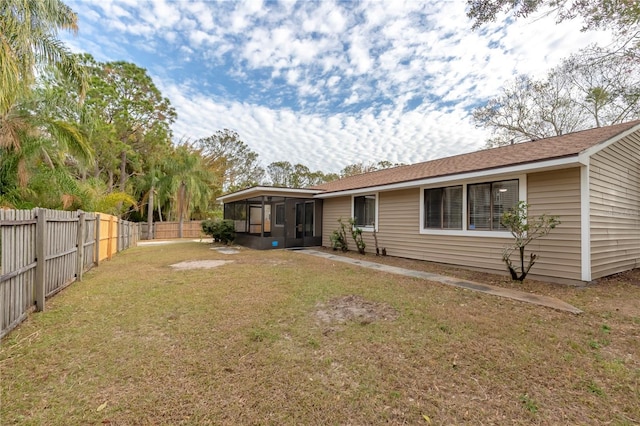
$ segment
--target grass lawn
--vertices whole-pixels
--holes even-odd
[[[276,424],[600,424],[631,425],[640,423],[640,271],[634,271],[583,289],[525,281],[524,289],[555,296],[585,311],[580,316],[407,277],[401,277],[289,251],[255,251],[244,249],[233,255],[221,254],[200,242],[132,248],[87,273],[83,282],[74,284],[49,301],[47,312],[34,315],[3,340],[0,349],[0,424],[42,425],[109,424]],[[232,260],[214,269],[173,270],[169,265],[192,260]],[[497,276],[447,269],[448,273],[499,285],[514,285]],[[444,268],[426,263],[367,255],[366,260],[387,262],[417,269]]]

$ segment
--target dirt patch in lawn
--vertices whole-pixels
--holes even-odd
[[[230,263],[234,261],[216,260],[199,260],[197,261],[186,261],[170,265],[171,268],[178,270],[201,269],[209,269],[218,267],[228,263]]]
[[[386,303],[378,303],[367,300],[357,295],[348,295],[332,299],[325,303],[318,303],[316,306],[315,316],[323,323],[345,323],[349,321],[353,321],[365,324],[383,320],[388,321],[392,321],[398,318],[398,311]]]

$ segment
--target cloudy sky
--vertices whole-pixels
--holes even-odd
[[[258,156],[264,167],[275,160],[304,164],[314,170],[336,172],[351,163],[385,161],[413,163],[481,149],[488,134],[472,125],[470,111],[498,93],[503,83],[522,73],[540,76],[571,53],[594,42],[607,43],[606,34],[580,31],[580,21],[555,24],[554,17],[541,15],[515,21],[507,17],[478,31],[471,31],[464,0],[304,1],[221,1],[70,0],[65,1],[79,16],[79,34],[62,37],[73,51],[90,53],[99,61],[127,60],[147,69],[164,96],[168,97],[179,115],[173,129],[175,140],[204,138],[223,128],[234,129]]]

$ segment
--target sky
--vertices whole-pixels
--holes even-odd
[[[175,141],[198,140],[223,129],[235,130],[250,149],[256,152],[263,167],[277,160],[303,164],[311,169],[335,174],[348,164],[386,162],[410,164],[482,149],[488,136],[487,130],[474,127],[470,112],[499,94],[502,87],[520,73],[540,77],[570,54],[593,43],[607,44],[610,40],[608,33],[582,32],[579,19],[556,25],[554,15],[543,14],[516,20],[506,15],[479,30],[472,31],[464,0],[306,1],[270,1],[104,0],[66,0],[66,4],[79,15],[78,35],[59,34],[71,51],[91,53],[99,62],[125,60],[146,69],[164,96],[168,98],[179,115],[172,128]]]

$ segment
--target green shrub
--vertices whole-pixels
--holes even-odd
[[[366,245],[363,239],[362,233],[362,229],[357,227],[355,218],[350,218],[349,223],[351,227],[351,233],[357,247],[359,253],[365,255],[365,249]]]
[[[211,236],[215,242],[220,242],[226,244],[233,242],[235,238],[235,228],[233,220],[204,220],[201,224],[203,232],[207,235]]]
[[[337,230],[334,230],[330,237],[332,243],[332,247],[334,251],[339,249],[344,252],[348,252],[348,244],[346,234],[346,225],[343,223],[341,217],[338,221],[341,227]]]

